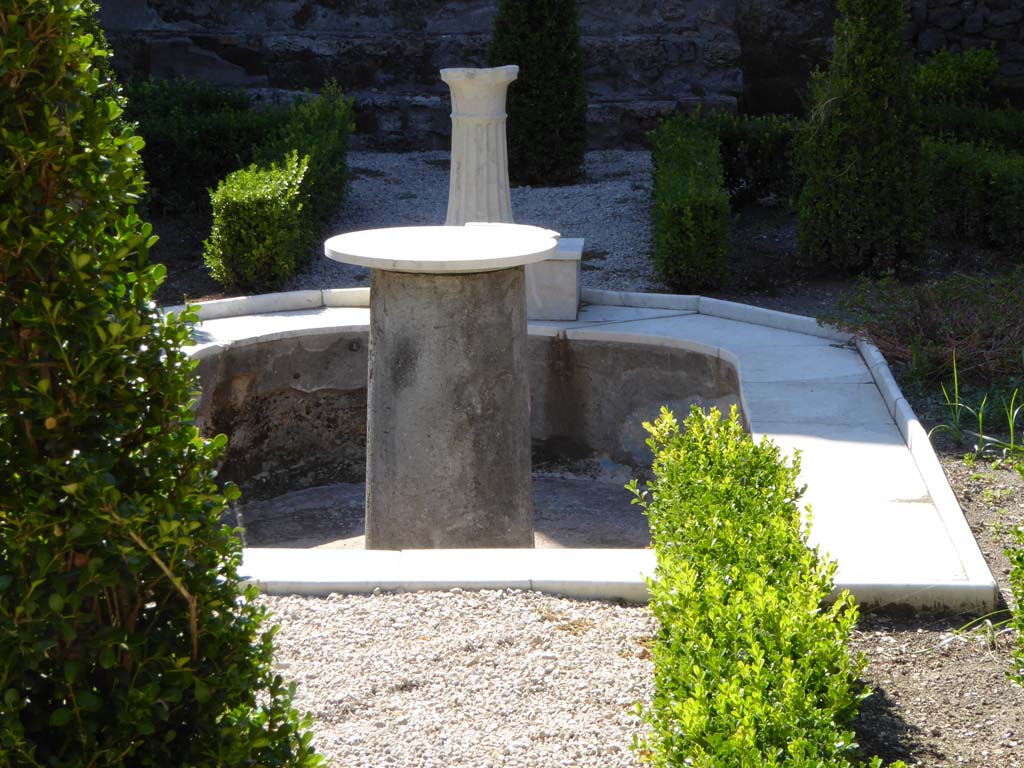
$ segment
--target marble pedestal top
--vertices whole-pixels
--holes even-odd
[[[325,255],[334,260],[386,271],[434,274],[474,273],[500,270],[538,262],[551,257],[557,245],[558,233],[533,226],[499,223],[469,223],[463,226],[436,226],[402,227],[359,231],[335,236],[325,242]]]

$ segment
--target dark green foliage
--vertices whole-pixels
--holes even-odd
[[[570,183],[581,178],[586,146],[586,92],[579,40],[577,0],[500,0],[487,56],[488,66],[519,65],[518,79],[509,86],[507,99],[509,172],[512,183],[546,186]]]
[[[927,135],[940,138],[987,145],[999,148],[1024,151],[1024,113],[1011,109],[992,110],[981,107],[952,104],[926,105],[922,110],[922,124]]]
[[[265,170],[255,165],[227,176],[211,194],[213,224],[210,236],[205,242],[204,258],[212,276],[230,289],[256,293],[276,290],[295,274],[298,265],[308,261],[313,241],[305,206],[306,198],[302,188],[308,167],[308,156],[299,157],[293,150],[281,166],[272,165]]]
[[[214,464],[225,440],[202,440],[192,422],[193,365],[182,350],[190,332],[181,319],[163,318],[150,300],[165,271],[147,261],[152,231],[131,210],[144,189],[138,152],[143,142],[119,122],[123,99],[106,73],[106,51],[87,33],[95,5],[71,0],[7,0],[0,30],[0,131],[2,135],[0,219],[0,692],[0,765],[93,768],[312,766],[319,763],[284,683],[272,670],[271,634],[251,587],[242,591],[238,574],[241,550],[237,536],[217,522],[226,502],[214,483]]]
[[[172,210],[206,205],[208,190],[227,174],[252,162],[256,147],[279,131],[285,113],[275,109],[255,110],[246,92],[219,88],[195,81],[150,79],[132,84],[128,89],[127,119],[137,123],[139,133],[147,141],[142,156],[149,184],[150,202],[159,208]]]
[[[739,116],[725,112],[716,112],[705,116],[704,121],[718,136],[726,186],[734,208],[769,198],[783,204],[788,203],[798,191],[793,160],[793,144],[800,123],[793,118],[775,115],[755,116]]]
[[[659,276],[674,291],[691,291],[720,285],[726,275],[729,198],[724,186],[722,165],[716,135],[697,121],[678,115],[662,122],[653,134],[652,162],[654,167],[653,184],[653,240],[652,257]]]
[[[937,235],[964,239],[1005,249],[1024,262],[1024,154],[985,148],[970,144],[954,143],[928,139],[924,141],[925,175],[930,203],[935,213],[934,230]]]
[[[862,280],[856,288],[841,297],[837,316],[823,318],[823,322],[868,335],[888,360],[903,366],[912,379],[935,384],[953,379],[953,354],[961,381],[988,386],[989,382],[1007,379],[1019,373],[1024,349],[1024,266],[1005,275],[993,277],[954,275],[941,280],[915,285],[902,285],[890,278],[877,281]]]
[[[828,607],[822,605],[832,591],[835,566],[808,548],[798,502],[803,489],[797,489],[798,458],[791,466],[765,438],[758,445],[743,431],[735,407],[726,421],[714,408],[708,416],[694,406],[682,429],[667,409],[649,429],[655,479],[639,498],[648,516],[658,566],[650,588],[652,610],[659,622],[654,643],[655,689],[651,704],[644,714],[652,734],[640,745],[655,768],[686,766],[697,768],[858,766],[852,722],[865,691],[856,681],[865,661],[848,656],[847,644],[859,611],[846,591]]]
[[[961,105],[989,103],[997,89],[997,77],[999,69],[999,56],[995,49],[980,49],[975,48],[958,53],[941,50],[915,69],[913,80],[914,90],[923,104],[954,104]]]
[[[314,97],[299,99],[294,102],[279,132],[257,150],[256,161],[263,166],[282,162],[288,153],[294,151],[309,158],[308,169],[303,181],[304,206],[311,226],[316,234],[337,216],[348,190],[349,180],[347,161],[350,134],[355,126],[351,100],[345,97],[336,81],[332,80],[325,84],[321,93]]]
[[[830,273],[881,272],[897,268],[915,259],[921,251],[927,219],[921,175],[920,139],[912,81],[914,64],[900,34],[904,19],[903,0],[839,0],[835,34],[835,51],[827,73],[816,72],[811,79],[811,114],[799,140],[798,161],[805,183],[797,206],[802,261],[811,270]]]
[[[337,216],[348,189],[349,178],[347,165],[348,139],[354,124],[351,101],[345,98],[335,81],[329,81],[319,95],[295,100],[280,128],[255,152],[259,163],[226,176],[210,194],[213,222],[210,236],[205,242],[204,258],[212,276],[231,290],[250,292],[278,290],[293,274],[309,266],[318,234]]]

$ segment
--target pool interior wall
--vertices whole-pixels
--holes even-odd
[[[230,439],[221,478],[238,483],[248,499],[263,499],[300,489],[335,483],[356,483],[365,479],[366,431],[367,332],[343,332],[271,340],[228,349],[200,361],[199,372],[202,395],[196,412],[197,422],[204,435],[226,434]],[[558,335],[534,334],[529,337],[530,422],[535,461],[578,460],[590,456],[601,456],[644,473],[652,461],[642,422],[655,420],[662,405],[684,415],[692,404],[725,410],[741,402],[738,372],[729,361],[698,350],[637,343],[571,340]]]

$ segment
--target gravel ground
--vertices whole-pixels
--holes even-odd
[[[650,697],[653,672],[648,646],[655,624],[645,607],[576,601],[522,591],[443,592],[321,597],[261,597],[283,627],[275,639],[279,671],[297,684],[296,706],[315,715],[316,747],[339,768],[573,767],[616,768],[640,765],[629,745],[642,727],[634,706]]]
[[[650,154],[645,151],[614,151],[588,152],[584,182],[573,186],[544,188],[518,187],[512,189],[512,212],[517,223],[541,226],[558,231],[564,237],[584,237],[586,242],[580,282],[587,287],[634,291],[653,290],[657,287],[648,255],[650,243],[649,205],[651,181]],[[446,218],[449,183],[449,152],[438,151],[398,154],[355,152],[349,154],[352,183],[350,193],[333,230],[343,232],[379,227],[442,224]],[[369,285],[368,270],[316,257],[312,270],[295,278],[285,290]]]
[[[653,675],[647,644],[655,625],[646,607],[575,601],[521,591],[468,593],[451,592],[317,598],[263,597],[282,627],[275,640],[279,669],[297,684],[297,707],[315,713],[316,746],[339,767],[465,768],[562,766],[612,768],[640,765],[629,746],[641,727],[634,705],[649,700]],[[568,237],[586,237],[581,283],[588,287],[638,291],[658,289],[649,261],[650,154],[646,152],[610,151],[588,153],[584,183],[570,187],[512,189],[515,222],[551,228]],[[446,152],[392,154],[353,152],[349,158],[354,182],[335,229],[339,232],[379,227],[444,223],[447,207],[450,155]],[[368,285],[368,270],[319,258],[311,271],[296,278],[285,290]]]

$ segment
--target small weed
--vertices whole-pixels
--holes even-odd
[[[1010,496],[1014,492],[1009,488],[1000,486],[995,488],[987,488],[982,491],[982,500],[987,504],[995,505]]]
[[[989,650],[994,650],[999,637],[1013,632],[1011,611],[1007,609],[1002,609],[977,618],[954,630],[951,635],[938,643],[933,650],[944,648],[955,640],[964,642],[975,641],[982,641]],[[1006,615],[1006,617],[996,621],[992,619]]]
[[[1003,415],[1004,437],[987,434],[985,418],[990,399],[989,393],[985,391],[978,406],[972,407],[962,400],[955,350],[952,355],[953,380],[951,392],[943,383],[941,389],[949,415],[949,420],[932,428],[929,432],[929,437],[938,432],[948,432],[957,445],[961,445],[965,436],[972,436],[975,440],[972,453],[964,454],[964,462],[973,468],[975,459],[985,456],[995,458],[994,469],[1002,467],[1008,462],[1011,469],[1024,460],[1024,444],[1018,441],[1017,420],[1024,412],[1024,397],[1019,386],[1015,386],[1008,394],[1000,394],[1000,402]],[[976,430],[967,429],[967,416],[976,424]]]

